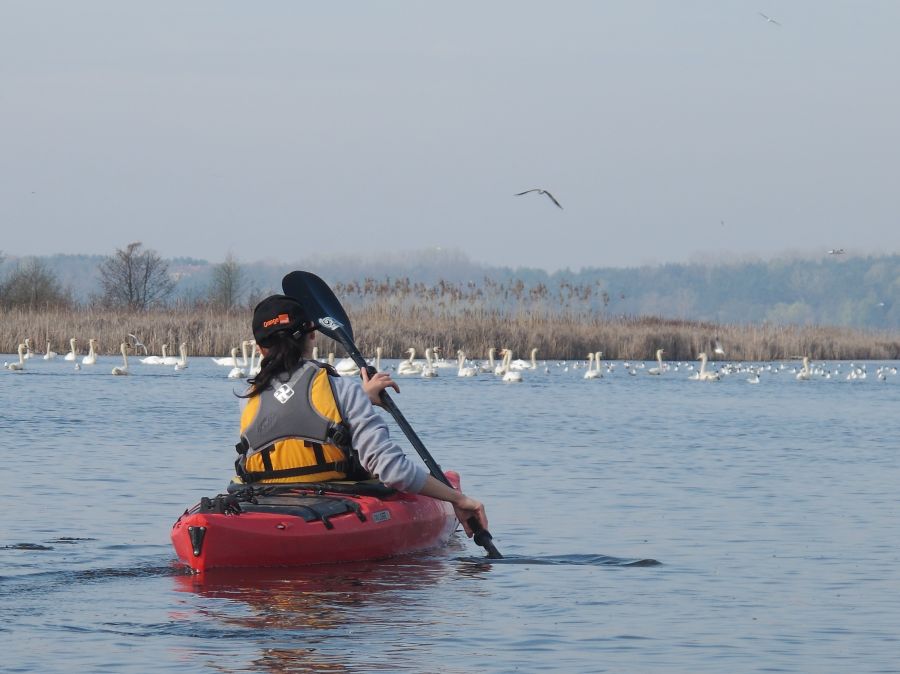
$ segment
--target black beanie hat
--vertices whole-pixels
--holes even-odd
[[[283,295],[273,295],[264,299],[257,304],[254,310],[252,322],[252,329],[255,340],[261,346],[265,347],[270,345],[272,336],[277,332],[286,331],[306,333],[315,330],[311,325],[307,325],[309,320],[302,305],[296,299]]]

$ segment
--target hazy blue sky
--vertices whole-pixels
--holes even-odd
[[[556,269],[779,254],[787,249],[817,255],[834,246],[857,252],[900,251],[898,167],[900,152],[900,1],[700,0],[545,2],[317,2],[284,1],[122,2],[3,0],[0,27],[0,249],[8,254],[106,253],[137,239],[166,256],[187,255],[219,262],[230,251],[242,261],[269,259],[290,262],[315,252],[379,254],[438,246],[460,249],[479,262]],[[532,186],[548,188],[565,207],[561,211],[542,195],[511,196]],[[760,11],[783,24],[767,23]]]

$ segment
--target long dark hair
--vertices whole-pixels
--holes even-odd
[[[291,374],[306,361],[303,356],[303,338],[295,339],[291,331],[282,331],[272,335],[269,339],[267,355],[262,359],[259,373],[254,377],[248,380],[251,386],[250,390],[245,394],[238,397],[248,398],[260,393],[266,389],[274,378],[284,373]]]

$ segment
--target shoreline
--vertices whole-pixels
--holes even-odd
[[[409,348],[415,348],[417,357],[422,357],[426,348],[440,347],[446,360],[454,360],[460,348],[468,358],[486,359],[489,348],[513,350],[513,358],[529,359],[532,348],[537,350],[537,360],[586,359],[588,353],[600,351],[604,360],[655,360],[656,349],[664,349],[663,361],[694,361],[702,351],[714,360],[766,362],[807,357],[818,360],[900,360],[900,333],[826,326],[782,326],[747,324],[721,324],[650,317],[611,317],[583,312],[560,312],[523,308],[507,311],[462,308],[457,310],[416,305],[401,307],[375,302],[363,308],[349,308],[356,344],[365,357],[374,357],[376,347],[382,347],[384,358],[405,358]],[[69,339],[75,337],[77,352],[85,354],[89,337],[97,340],[99,355],[118,355],[121,342],[131,343],[128,333],[136,335],[153,354],[160,354],[162,344],[168,344],[168,354],[176,354],[179,343],[186,342],[189,356],[227,357],[231,349],[250,337],[250,309],[224,312],[206,308],[134,312],[93,309],[79,310],[6,310],[0,323],[0,351],[15,354],[18,344],[29,338],[35,355],[44,355],[48,339],[52,350],[62,355],[69,351]],[[330,351],[343,358],[343,348],[320,334],[318,344],[323,360]],[[725,354],[713,355],[716,342],[721,344]]]

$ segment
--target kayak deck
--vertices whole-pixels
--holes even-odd
[[[446,543],[458,524],[454,512],[448,503],[424,496],[393,491],[377,483],[298,483],[289,485],[241,485],[229,487],[229,493],[203,499],[183,514],[173,525],[171,539],[179,560],[197,573],[212,568],[293,566],[374,560],[425,550]],[[458,488],[459,476],[448,471],[448,479]]]

